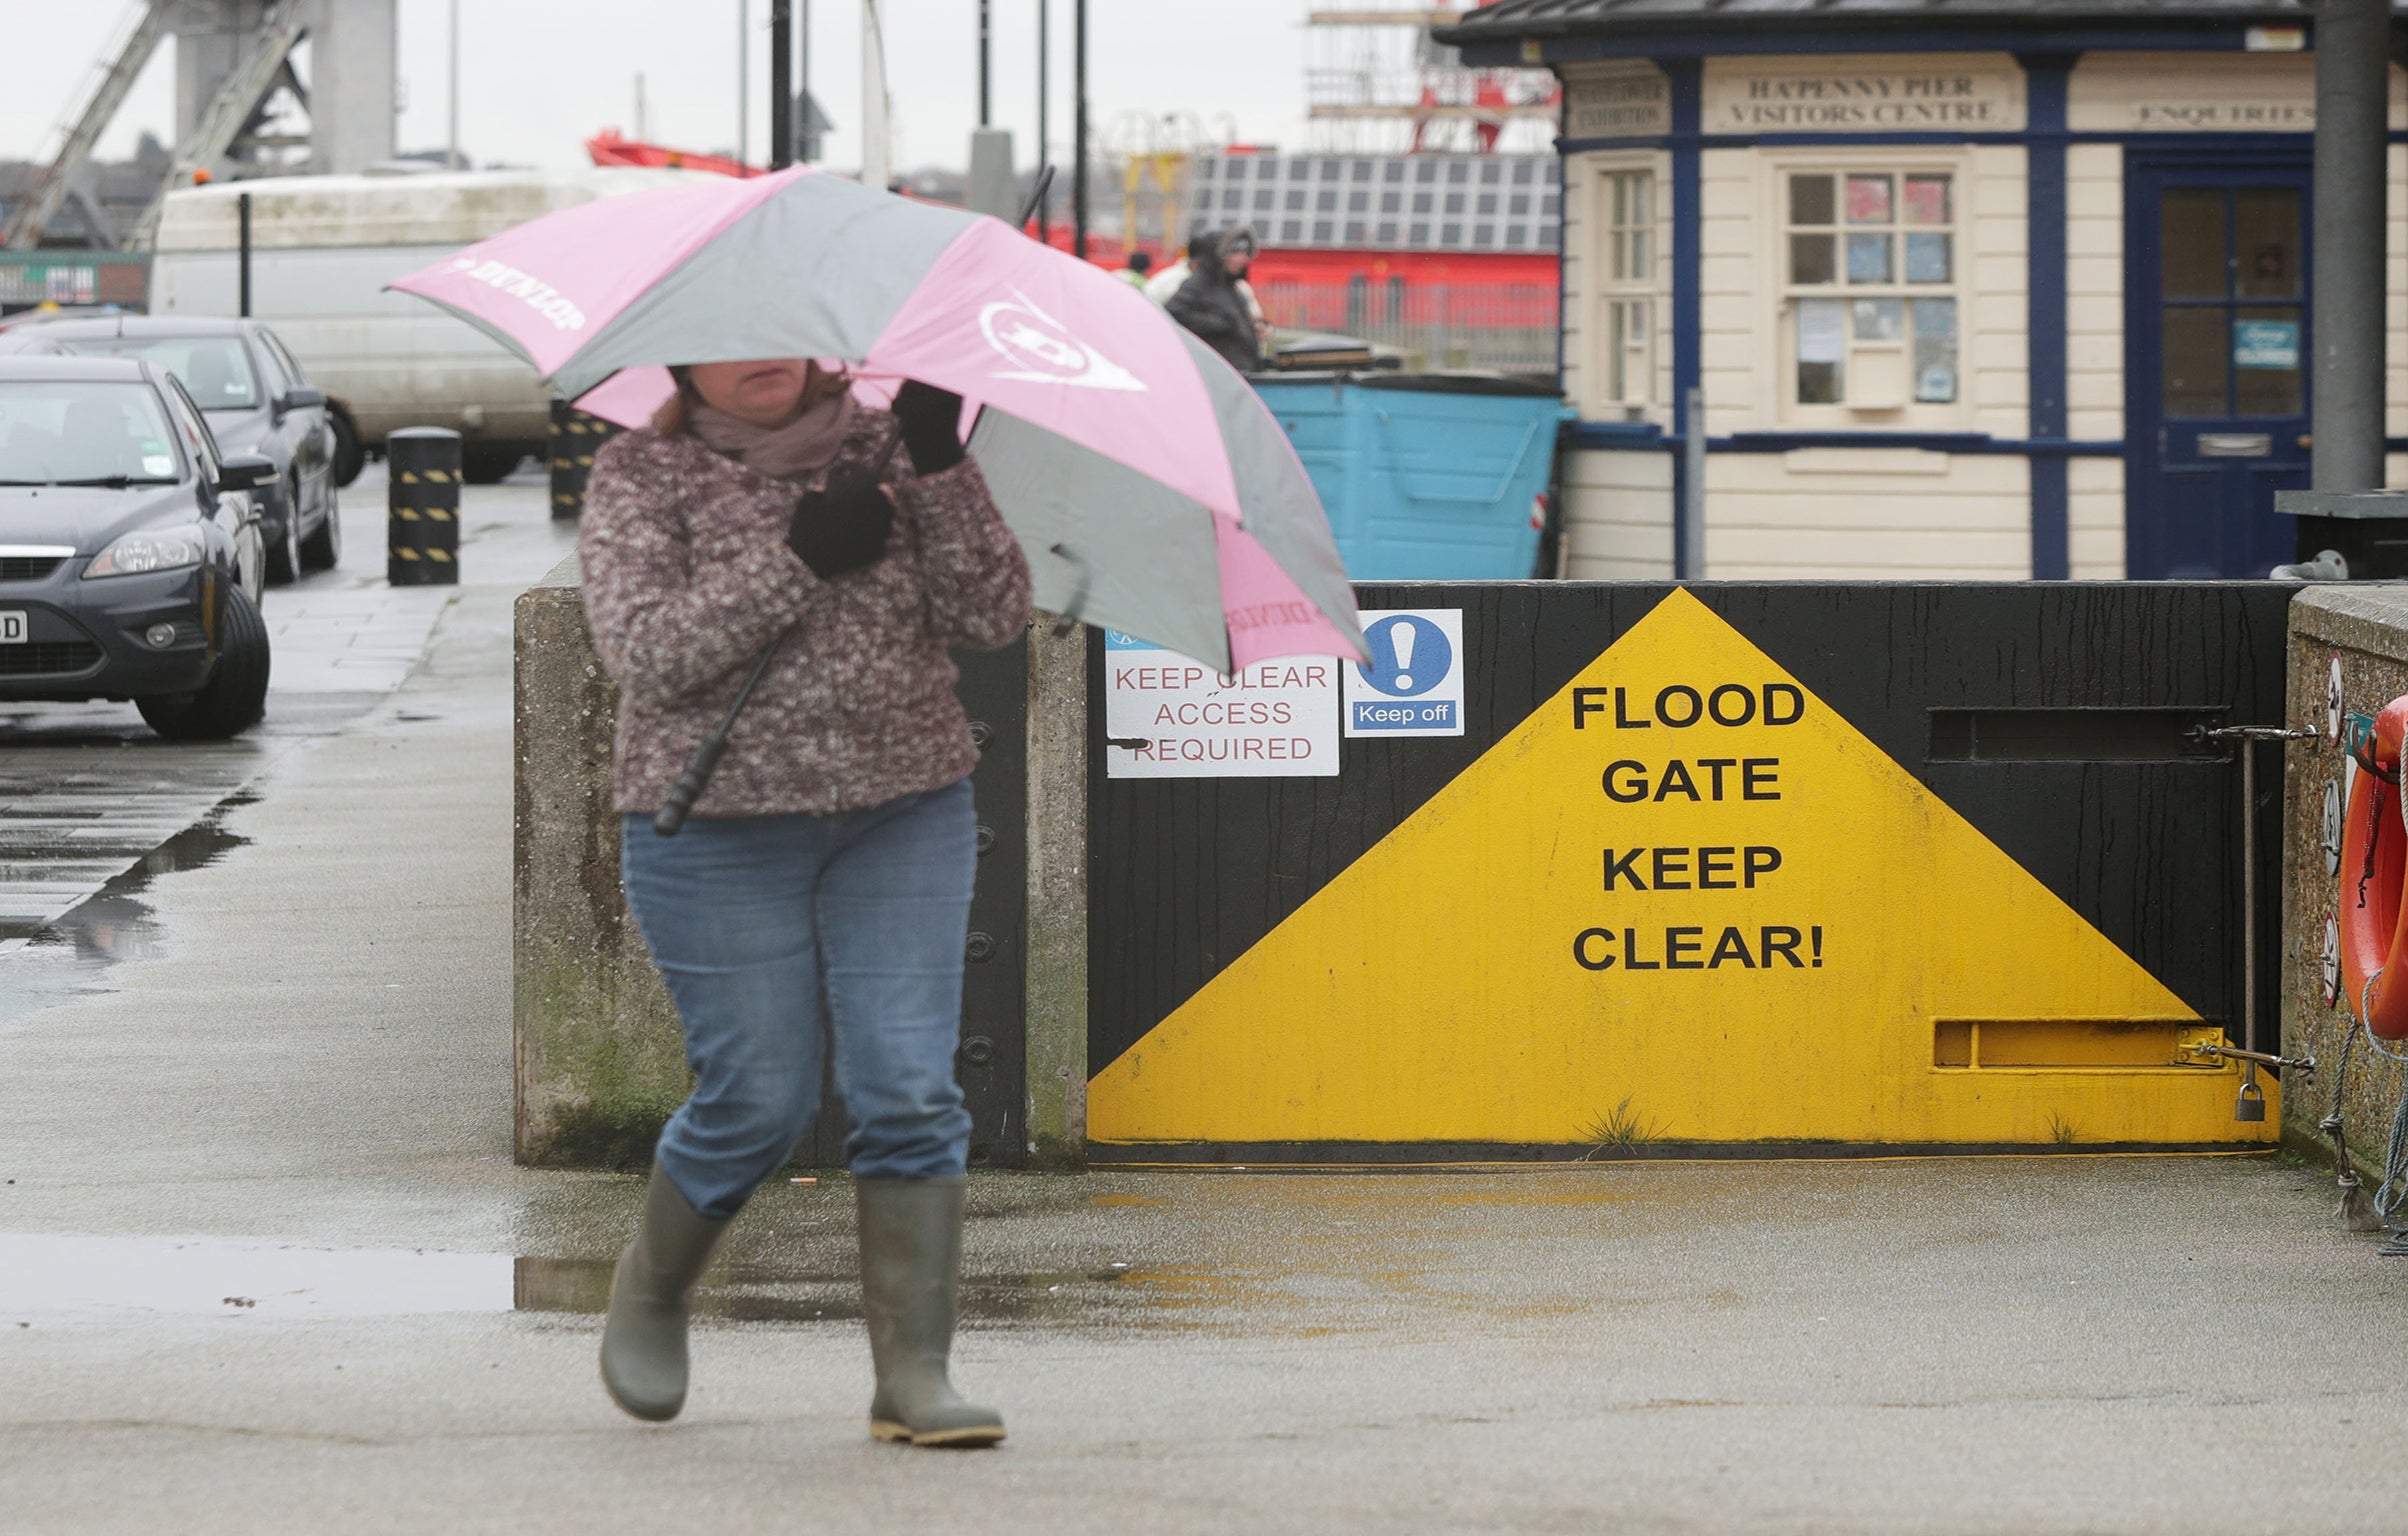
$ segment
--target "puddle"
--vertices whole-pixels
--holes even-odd
[[[607,1307],[613,1261],[398,1249],[342,1248],[195,1237],[170,1238],[0,1234],[0,1327],[48,1318],[141,1314],[295,1319],[524,1312],[599,1316]],[[695,1314],[703,1320],[785,1323],[857,1320],[861,1316],[857,1275],[733,1263],[713,1270],[695,1296]],[[1146,1278],[1125,1266],[1082,1272],[964,1276],[961,1288],[962,1316],[973,1321],[1092,1320],[1099,1296]]]
[[[85,995],[105,991],[104,978],[110,968],[125,961],[152,959],[164,952],[164,938],[146,894],[155,880],[166,875],[207,867],[249,840],[225,829],[223,821],[228,812],[256,802],[257,796],[241,792],[218,804],[205,818],[161,843],[56,919],[41,923],[15,924],[0,922],[0,972],[8,983],[0,992],[0,1023]]]
[[[514,1305],[511,1258],[504,1255],[373,1249],[343,1249],[209,1239],[0,1234],[0,1326],[47,1316],[134,1313],[244,1317],[350,1317],[511,1311]]]
[[[741,1322],[795,1323],[860,1319],[859,1277],[853,1270],[817,1272],[733,1263],[713,1270],[696,1293],[693,1312],[697,1318]],[[1137,1271],[1126,1265],[1085,1272],[963,1275],[959,1291],[960,1314],[966,1320],[998,1323],[1091,1317],[1099,1294],[1141,1279]],[[613,1261],[521,1257],[515,1262],[514,1287],[518,1311],[599,1315],[607,1308]]]

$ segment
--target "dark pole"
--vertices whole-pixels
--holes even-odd
[[[792,77],[793,45],[792,0],[770,0],[771,47],[769,95],[772,113],[769,151],[770,167],[773,171],[788,168],[794,162],[794,91]]]
[[[817,139],[812,120],[813,107],[810,94],[810,0],[797,0],[795,86],[800,104],[800,137],[794,150],[799,161],[808,161],[816,157]]]
[[[991,127],[991,0],[978,0],[979,89],[979,127]]]
[[[2382,231],[2391,17],[2389,0],[2325,0],[2314,13],[2316,112],[2313,171],[2311,478],[2314,491],[2363,491],[2382,487],[2385,446],[2384,239]]]
[[[1074,161],[1072,179],[1074,255],[1082,261],[1088,256],[1088,183],[1087,0],[1074,0]]]
[[[252,252],[253,248],[252,195],[246,191],[238,194],[239,252],[238,268],[239,278],[239,316],[246,318],[252,316]]]
[[[1049,148],[1047,143],[1050,51],[1049,26],[1050,0],[1037,0],[1037,25],[1038,49],[1035,162],[1041,171],[1048,162]],[[1041,244],[1050,242],[1048,199],[1040,199],[1036,211],[1036,237]]]

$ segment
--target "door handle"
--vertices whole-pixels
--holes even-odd
[[[2196,440],[2196,450],[2202,458],[2250,458],[2271,456],[2271,433],[2201,433]]]
[[[2299,449],[2306,450],[2312,449],[2312,433],[2302,433],[2297,437],[2296,445]]]

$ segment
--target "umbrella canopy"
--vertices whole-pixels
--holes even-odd
[[[1245,380],[1131,286],[987,217],[911,201],[805,167],[744,181],[696,180],[577,205],[519,226],[390,285],[436,303],[493,335],[591,412],[633,425],[670,391],[664,365],[772,357],[843,359],[872,379],[914,378],[984,406],[968,444],[1029,557],[1039,605],[1232,669],[1284,654],[1366,655],[1343,566],[1311,483],[1278,423]]]

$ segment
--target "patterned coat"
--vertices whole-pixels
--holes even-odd
[[[973,460],[921,479],[899,451],[885,474],[899,504],[885,559],[829,581],[818,578],[784,542],[799,489],[720,455],[696,439],[641,430],[616,437],[598,452],[589,482],[579,541],[586,619],[605,668],[620,689],[613,771],[613,798],[620,812],[656,811],[700,742],[724,713],[758,653],[782,631],[793,631],[732,731],[729,748],[694,814],[720,817],[861,809],[966,777],[977,760],[947,647],[1002,648],[1021,636],[1032,601],[1028,566]],[[898,428],[890,413],[862,408],[834,462],[873,464]]]

